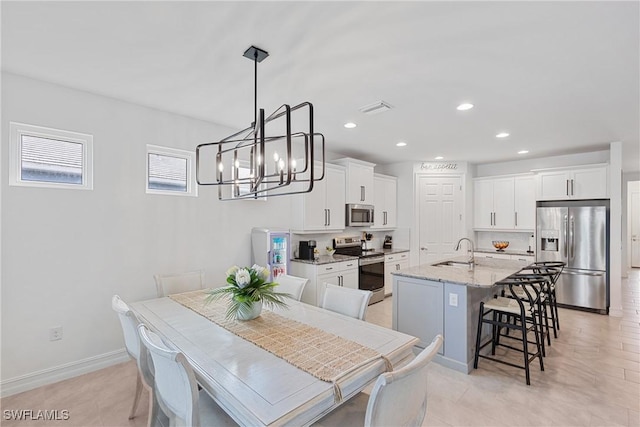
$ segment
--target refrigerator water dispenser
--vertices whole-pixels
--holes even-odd
[[[559,230],[542,230],[540,234],[541,241],[540,244],[540,251],[553,251],[557,252],[558,250],[559,234]]]

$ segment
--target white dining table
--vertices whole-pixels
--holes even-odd
[[[167,297],[131,303],[131,308],[145,324],[184,353],[192,365],[198,382],[225,411],[241,426],[299,426],[310,425],[362,390],[385,371],[385,361],[379,359],[341,378],[339,382],[343,400],[336,403],[333,384],[319,379],[233,333]],[[296,301],[287,301],[289,308],[272,310],[283,316],[317,328],[355,342],[372,349],[383,355],[396,367],[405,363],[413,357],[413,346],[419,342],[417,338],[389,329]]]

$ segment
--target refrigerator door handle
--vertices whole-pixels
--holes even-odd
[[[568,216],[564,214],[563,224],[563,228],[562,233],[564,237],[563,242],[563,247],[564,257],[566,261],[568,258],[568,242],[567,244],[568,236]]]
[[[570,215],[569,223],[570,227],[569,228],[569,235],[570,239],[569,252],[569,258],[570,260],[574,259],[575,255],[575,224],[574,217]]]
[[[592,272],[583,271],[567,270],[563,270],[561,274],[576,275],[593,276],[597,277],[606,275],[604,271]]]

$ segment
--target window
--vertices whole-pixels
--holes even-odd
[[[195,173],[193,172],[194,158],[194,154],[188,151],[170,148],[151,145],[147,145],[147,157],[146,192],[150,194],[169,194],[174,195],[197,196],[197,187],[195,181]]]
[[[10,159],[9,166],[10,176],[9,185],[92,190],[93,186],[92,166],[93,162],[92,135],[85,134],[25,124],[10,122]]]

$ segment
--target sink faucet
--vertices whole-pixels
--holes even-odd
[[[470,251],[469,249],[470,254],[468,262],[468,263],[471,269],[474,265],[474,244],[472,240],[468,238],[464,237],[458,241],[456,246],[455,249],[457,251],[459,250],[462,242],[464,240],[468,241],[470,245]]]

